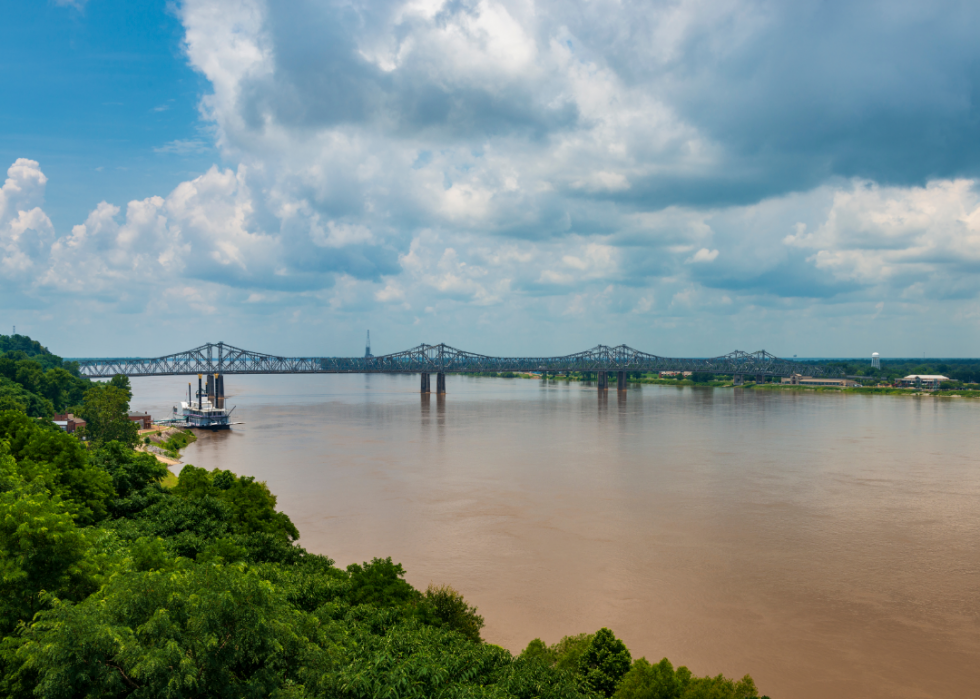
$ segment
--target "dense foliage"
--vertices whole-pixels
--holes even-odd
[[[21,335],[5,336],[0,334],[0,410],[15,410],[24,412],[33,417],[47,417],[81,404],[85,392],[91,384],[86,380],[79,377],[77,364],[63,360],[29,338]]]
[[[632,660],[627,647],[608,630],[566,638],[550,647],[535,639],[519,657],[480,639],[483,618],[450,586],[431,586],[423,594],[406,582],[404,568],[387,557],[341,568],[325,556],[311,554],[296,544],[299,533],[264,483],[226,471],[184,467],[172,489],[160,485],[168,470],[154,458],[105,430],[85,443],[20,410],[0,411],[0,696],[20,698],[365,697],[663,698],[757,698],[751,679],[695,678],[686,669]],[[128,409],[128,384],[119,381],[85,391],[82,411],[111,427]]]

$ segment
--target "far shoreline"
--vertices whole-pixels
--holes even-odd
[[[749,381],[737,386],[731,381],[696,382],[688,380],[665,379],[645,377],[643,378],[627,378],[627,384],[637,386],[648,385],[717,389],[733,388],[747,390],[808,392],[865,395],[890,395],[910,397],[949,398],[980,398],[980,385],[975,389],[928,390],[887,386],[836,387],[832,386],[807,386],[796,384],[769,383],[759,384]],[[544,379],[540,373],[499,372],[460,373],[459,375],[474,378],[496,378],[534,380],[553,382],[580,383],[588,385],[595,385],[595,379],[578,376],[555,376]],[[610,387],[609,391],[616,391],[615,387]]]

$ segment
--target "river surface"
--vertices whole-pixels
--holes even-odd
[[[687,665],[696,674],[752,675],[761,691],[775,698],[980,697],[980,402],[967,400],[644,386],[602,396],[589,384],[448,376],[448,396],[419,396],[416,375],[226,376],[233,417],[246,423],[224,433],[205,433],[185,451],[185,463],[230,470],[266,481],[301,532],[300,544],[343,565],[388,556],[404,565],[413,586],[449,583],[485,616],[484,638],[518,653],[535,636],[553,644],[563,636],[610,627],[637,656]],[[133,378],[133,407],[165,418],[187,389],[187,377]]]

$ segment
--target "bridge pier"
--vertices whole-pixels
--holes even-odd
[[[608,388],[608,376],[607,372],[603,371],[599,371],[597,374],[597,387],[599,391],[606,391]]]
[[[733,374],[733,385],[738,386],[743,386],[744,378],[742,374]]]
[[[756,384],[764,384],[765,382],[765,376],[760,374],[756,376]]]
[[[627,390],[627,380],[625,371],[618,371],[617,374],[617,390],[621,392]]]
[[[446,374],[440,371],[437,375],[437,395],[443,394],[442,395],[446,394]]]
[[[428,372],[421,372],[421,386],[420,393],[430,393],[430,376]]]

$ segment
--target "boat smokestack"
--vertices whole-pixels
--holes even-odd
[[[202,395],[203,391],[202,382],[202,375],[198,373],[198,408],[199,410],[203,408],[202,403]]]
[[[215,404],[215,397],[216,393],[215,380],[216,374],[211,374],[209,373],[207,377],[207,396],[213,408]]]
[[[193,402],[192,399],[192,384],[190,381],[188,384],[188,406],[191,406]]]

